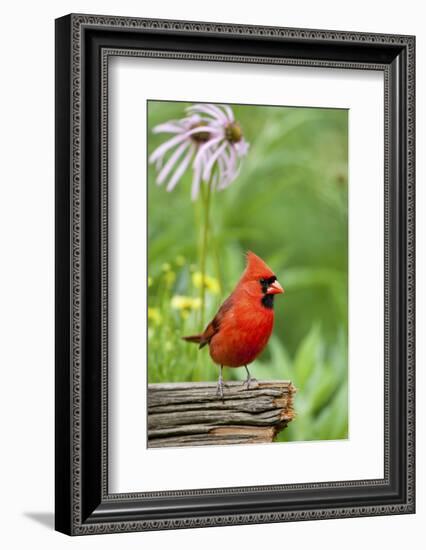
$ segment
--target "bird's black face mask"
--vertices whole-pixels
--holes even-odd
[[[272,309],[274,304],[274,294],[267,294],[268,289],[270,285],[274,283],[277,279],[276,276],[272,276],[268,278],[263,278],[259,281],[261,286],[262,292],[264,295],[261,299],[261,301],[262,305],[268,309]]]

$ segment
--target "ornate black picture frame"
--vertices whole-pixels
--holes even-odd
[[[413,513],[415,509],[414,450],[414,270],[415,38],[407,36],[160,20],[73,14],[56,20],[56,462],[56,529],[67,534],[75,535],[242,524]],[[107,444],[108,440],[107,269],[107,194],[108,190],[107,147],[108,102],[107,89],[108,58],[116,55],[208,61],[221,61],[383,71],[385,86],[384,109],[385,125],[384,156],[385,257],[384,290],[385,306],[384,479],[286,485],[239,487],[146,493],[112,494],[108,491]]]

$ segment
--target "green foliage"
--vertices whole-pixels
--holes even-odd
[[[347,437],[348,423],[347,366],[346,339],[343,334],[337,338],[334,346],[326,346],[318,326],[314,326],[301,343],[293,361],[286,359],[280,363],[275,360],[283,358],[282,345],[275,337],[272,342],[275,349],[273,359],[275,365],[283,365],[281,372],[281,377],[292,381],[297,389],[295,404],[296,419],[278,436],[278,441],[285,441],[327,439],[339,439]],[[258,371],[268,368],[266,364],[258,366]]]
[[[347,281],[348,267],[347,198],[347,111],[334,109],[286,108],[234,105],[233,110],[251,147],[239,177],[227,190],[213,194],[212,215],[213,234],[207,266],[207,273],[218,282],[218,288],[207,289],[207,320],[212,317],[223,300],[232,290],[244,267],[244,252],[249,249],[260,255],[274,270],[287,293],[276,298],[274,333],[263,356],[254,362],[249,371],[258,379],[290,379],[298,389],[295,404],[296,418],[279,436],[279,441],[346,438],[348,429],[347,384]],[[149,272],[152,282],[148,292],[149,314],[148,377],[150,382],[212,380],[217,379],[218,369],[210,359],[207,347],[199,351],[196,345],[182,341],[181,336],[198,332],[200,328],[197,300],[199,293],[194,276],[198,269],[201,205],[190,200],[191,173],[186,174],[171,194],[155,183],[155,172],[151,165],[148,171],[148,252]],[[169,119],[182,117],[186,103],[150,102],[148,110],[149,153],[165,139],[164,135],[152,135],[150,128]],[[227,379],[244,379],[244,369],[224,369]],[[175,300],[176,295],[192,298],[184,307]]]

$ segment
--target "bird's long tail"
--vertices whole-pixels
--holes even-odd
[[[199,344],[200,349],[201,348],[205,346],[207,342],[206,341],[203,336],[203,334],[197,334],[199,335],[183,336],[182,339],[188,342],[193,343]]]
[[[195,343],[200,343],[202,339],[202,334],[197,334],[199,335],[183,336],[182,339],[188,342]]]

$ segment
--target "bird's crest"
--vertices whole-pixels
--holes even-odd
[[[246,252],[246,259],[247,263],[245,271],[243,275],[243,279],[256,279],[272,277],[274,273],[271,269],[261,258],[251,251]]]

